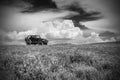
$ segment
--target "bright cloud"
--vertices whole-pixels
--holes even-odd
[[[109,39],[105,40],[105,42],[113,42],[117,40],[113,37],[112,37]]]
[[[54,39],[61,39],[66,38],[71,39],[75,39],[77,36],[82,35],[83,32],[77,27],[74,27],[74,26],[71,20],[67,20],[61,21],[57,20],[59,21],[47,22],[52,25],[51,26],[49,29],[48,33],[46,35],[47,38]]]
[[[36,28],[36,27],[31,29],[31,30],[24,31],[18,32],[16,31],[5,33],[5,36],[9,38],[12,41],[3,42],[6,44],[18,44],[18,43],[23,45],[24,43],[25,45],[25,41],[23,44],[24,38],[28,35],[39,35],[43,38],[45,38],[49,40],[49,45],[53,44],[68,43],[76,44],[91,43],[107,42],[116,41],[114,40],[116,39],[112,38],[109,40],[105,40],[105,41],[101,39],[98,33],[92,32],[90,36],[88,37],[84,37],[83,35],[83,31],[78,28],[79,27],[74,27],[73,22],[70,20],[56,20],[52,21],[44,22],[39,23],[42,25],[40,25],[41,27]],[[44,28],[46,29],[43,31],[41,31],[42,26]]]
[[[7,34],[5,35],[7,36],[12,40],[22,40],[28,35],[34,35],[38,32],[37,31],[35,28],[34,30],[30,30],[22,32],[15,32],[17,31],[10,32]]]
[[[92,43],[96,43],[105,42],[100,38],[98,33],[92,32],[90,36],[88,37],[86,37],[80,36],[73,40],[71,40],[67,43],[80,44],[85,44]]]

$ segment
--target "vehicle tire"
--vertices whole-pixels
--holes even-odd
[[[42,42],[37,43],[40,45],[42,45]]]
[[[31,45],[31,41],[29,40],[25,43],[27,43],[27,45]]]
[[[44,45],[47,45],[47,43],[44,43]]]

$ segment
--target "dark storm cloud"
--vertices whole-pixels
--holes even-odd
[[[72,20],[75,27],[78,27],[82,30],[88,30],[90,28],[88,28],[84,25],[80,24],[80,22],[76,20]]]
[[[81,22],[87,21],[91,21],[100,19],[103,17],[99,14],[102,14],[100,12],[94,11],[89,12],[85,11],[85,9],[80,6],[79,3],[75,2],[74,3],[65,7],[66,10],[69,10],[77,13],[79,14],[72,16],[74,15],[70,15],[63,18],[65,19],[69,19],[72,20],[76,28],[77,27],[78,27],[83,30],[89,29],[83,25],[82,25],[78,22],[83,21]]]
[[[110,37],[114,37],[118,34],[113,33],[115,32],[106,31],[101,33],[98,35],[103,36],[108,37],[106,36]]]
[[[40,11],[46,9],[52,8],[53,9],[57,8],[56,4],[54,4],[56,3],[51,0],[0,0],[0,5],[14,6],[20,6],[20,5],[24,6],[22,5],[26,6],[24,5],[30,6],[23,11],[24,12],[35,12]]]
[[[27,5],[27,7],[30,6],[30,5],[21,0],[0,0],[0,6],[8,6],[21,7],[25,8]]]
[[[106,31],[102,32],[98,35],[104,40],[114,38],[117,40],[117,38],[119,35],[119,34],[109,31]]]
[[[93,11],[89,12],[85,11],[85,9],[80,6],[77,2],[74,2],[74,3],[68,6],[67,5],[65,9],[76,12],[79,14],[74,16],[70,15],[65,18],[67,19],[69,19],[79,21],[90,21],[99,19],[103,16],[99,15],[102,13],[95,11]],[[67,18],[67,17],[68,17],[69,18]]]
[[[0,5],[11,5],[17,1],[14,0],[0,0]]]
[[[31,4],[33,6],[22,12],[34,12],[38,11],[52,8],[52,9],[56,9],[57,7],[55,3],[56,2],[54,2],[51,0],[22,0],[24,1]]]

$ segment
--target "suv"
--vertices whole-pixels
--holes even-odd
[[[29,36],[25,37],[25,41],[27,45],[33,45],[31,44],[37,45],[35,44],[43,45],[47,45],[48,41],[49,40],[43,39],[39,36],[41,35],[27,35]]]

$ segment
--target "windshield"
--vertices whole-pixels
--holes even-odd
[[[42,38],[38,35],[34,37],[38,38]]]

